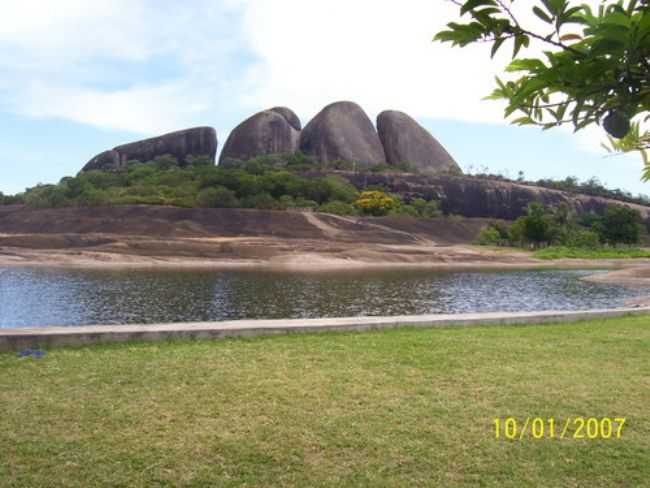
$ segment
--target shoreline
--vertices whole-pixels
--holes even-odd
[[[202,269],[209,270],[264,270],[310,272],[377,270],[412,270],[416,269],[441,270],[493,270],[562,269],[610,269],[612,273],[628,272],[630,268],[649,268],[648,274],[650,278],[650,259],[602,259],[597,260],[577,259],[545,260],[533,259],[523,252],[520,260],[498,260],[498,253],[491,254],[485,259],[464,260],[443,256],[436,260],[400,260],[398,255],[394,255],[394,260],[383,259],[369,260],[331,257],[323,253],[297,253],[271,257],[267,259],[226,259],[185,256],[156,256],[102,252],[61,252],[26,250],[7,252],[0,249],[0,267],[29,267],[75,269],[122,269],[145,270],[167,269],[190,270]]]
[[[571,311],[501,312],[421,315],[375,316],[305,319],[288,319],[234,320],[210,322],[110,325],[96,325],[57,327],[0,329],[0,354],[35,347],[75,347],[99,344],[133,342],[151,342],[174,339],[187,340],[266,336],[284,334],[330,332],[359,332],[406,327],[421,328],[440,328],[537,325],[558,323],[570,324],[585,320],[602,319],[629,316],[646,315],[650,313],[650,307],[622,308],[612,309],[581,310]]]
[[[512,253],[493,251],[475,252],[475,247],[458,245],[435,248],[439,255],[425,255],[416,260],[406,259],[400,253],[386,253],[375,256],[373,260],[347,257],[335,257],[323,252],[298,252],[251,259],[241,258],[237,259],[212,257],[127,254],[107,251],[59,250],[39,250],[20,248],[0,248],[0,267],[12,268],[19,267],[88,270],[135,270],[150,271],[167,270],[190,271],[202,270],[209,271],[267,271],[307,273],[334,272],[385,271],[396,270],[463,271],[532,270],[537,269],[582,269],[609,270],[604,273],[596,273],[580,278],[588,282],[617,284],[628,286],[650,286],[650,260],[646,258],[634,259],[600,259],[596,260],[578,259],[543,260],[535,259],[525,252]],[[471,253],[471,259],[463,259],[466,252]]]

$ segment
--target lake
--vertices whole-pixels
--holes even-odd
[[[369,271],[334,273],[294,273],[247,271],[210,272],[202,271],[108,271],[0,267],[0,328],[65,325],[151,323],[237,319],[328,317],[505,311],[571,310],[618,307],[631,298],[648,294],[650,289],[628,288],[606,284],[583,282],[580,277],[600,271],[588,270],[551,270],[451,272],[415,271]]]

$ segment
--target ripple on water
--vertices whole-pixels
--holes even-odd
[[[236,319],[337,317],[346,316],[511,311],[568,310],[621,307],[627,299],[649,294],[647,288],[626,288],[609,284],[586,282],[578,278],[596,272],[592,270],[548,270],[457,272],[409,271],[370,271],[339,273],[286,273],[272,272],[118,271],[73,270],[30,268],[0,268],[0,327],[54,326],[58,325],[150,323]]]

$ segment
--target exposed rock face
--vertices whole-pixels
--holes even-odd
[[[394,165],[409,163],[413,165],[421,172],[431,174],[462,174],[462,171],[454,159],[436,139],[414,119],[402,112],[389,110],[380,113],[377,119],[377,125],[378,133],[384,149],[388,163]]]
[[[274,107],[268,110],[278,113],[283,116],[292,127],[297,131],[301,131],[302,128],[300,120],[296,114],[290,109],[286,107]]]
[[[327,162],[340,159],[345,161],[356,162],[363,166],[369,166],[386,162],[383,148],[373,124],[361,108],[357,104],[350,102],[337,102],[327,106],[309,122],[302,132],[300,140],[300,150],[320,161]]]
[[[128,160],[135,160],[146,162],[163,155],[172,155],[178,160],[180,165],[190,164],[192,156],[207,156],[213,159],[215,158],[218,143],[215,129],[211,127],[197,127],[170,133],[157,137],[118,146],[111,150],[103,152],[91,159],[81,171],[100,170],[114,171],[125,167]]]
[[[577,213],[595,212],[602,215],[608,205],[614,204],[627,206],[638,210],[646,224],[650,225],[650,207],[600,197],[570,193],[562,191],[495,180],[490,180],[467,176],[434,176],[410,174],[405,173],[401,174],[337,172],[337,174],[347,179],[359,190],[369,185],[379,185],[398,195],[407,202],[419,198],[440,200],[442,209],[447,214],[453,214],[468,217],[493,218],[513,220],[525,214],[527,205],[536,200],[547,206],[555,207],[564,202]],[[307,175],[317,176],[317,172],[312,172]]]
[[[223,164],[235,160],[247,160],[258,156],[270,154],[293,154],[297,151],[300,134],[300,121],[294,112],[285,107],[276,107],[258,113],[247,119],[232,130],[225,144],[221,154],[219,164]]]

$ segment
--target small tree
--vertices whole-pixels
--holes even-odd
[[[537,244],[544,242],[548,242],[549,238],[549,231],[550,225],[543,205],[538,202],[532,202],[528,205],[527,214],[524,218],[523,236],[525,240]]]
[[[598,223],[594,226],[601,237],[601,240],[610,244],[615,245],[619,243],[628,244],[634,244],[639,241],[641,216],[638,211],[625,206],[615,205],[609,205],[605,213]]]
[[[388,195],[381,191],[365,191],[367,192],[362,192],[358,199],[354,202],[354,206],[366,215],[381,216],[387,215],[392,210],[396,209],[398,205],[398,202],[395,198]]]

